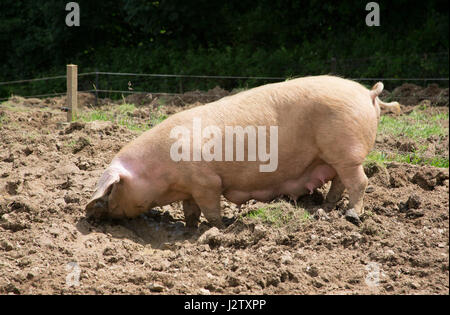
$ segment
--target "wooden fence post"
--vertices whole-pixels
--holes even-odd
[[[182,94],[183,94],[183,84],[182,79],[180,76],[179,87],[179,93]]]
[[[76,65],[71,64],[67,65],[67,105],[68,109],[67,114],[67,122],[71,122],[72,120],[73,115],[76,115],[78,111],[77,96],[77,90],[78,86],[77,77],[77,65]]]
[[[96,69],[95,76],[95,106],[99,105],[98,104],[98,96],[99,82],[99,78],[98,69]]]

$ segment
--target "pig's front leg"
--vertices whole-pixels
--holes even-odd
[[[216,174],[215,175],[203,177],[200,185],[196,185],[196,188],[193,190],[192,195],[196,203],[210,224],[219,228],[223,228],[224,226],[222,220],[221,209],[220,205],[221,187],[221,179]]]
[[[220,194],[212,194],[204,195],[208,192],[204,192],[201,196],[194,197],[196,202],[200,208],[205,217],[210,224],[220,229],[224,227],[222,220],[221,210],[220,205]]]
[[[187,227],[192,228],[196,228],[198,225],[199,219],[201,212],[200,208],[199,207],[195,202],[193,199],[183,200],[183,208],[185,217],[186,225]]]
[[[367,176],[365,175],[362,164],[358,166],[347,167],[341,168],[337,168],[338,174],[342,182],[347,190],[349,197],[349,201],[348,208],[345,215],[347,220],[357,225],[361,223],[359,216],[364,212],[363,203],[363,199],[364,195],[368,182]]]

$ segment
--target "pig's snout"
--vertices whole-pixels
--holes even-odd
[[[91,218],[101,218],[106,216],[108,212],[108,202],[105,200],[99,199],[101,200],[94,200],[89,203],[86,207],[86,217]]]

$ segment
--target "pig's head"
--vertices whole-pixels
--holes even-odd
[[[118,218],[133,217],[137,215],[141,212],[137,204],[134,202],[135,198],[134,194],[130,185],[131,179],[129,175],[125,173],[120,169],[112,167],[108,167],[102,175],[97,185],[96,190],[86,206],[87,216],[99,218],[104,217]]]

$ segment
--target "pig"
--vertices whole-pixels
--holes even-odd
[[[182,201],[186,226],[197,228],[201,212],[210,224],[223,228],[220,203],[221,195],[238,206],[252,199],[267,202],[283,194],[295,200],[332,181],[325,201],[332,204],[338,201],[346,188],[349,198],[346,218],[357,225],[364,210],[363,199],[368,180],[363,169],[363,162],[374,145],[380,114],[380,107],[399,109],[399,103],[384,103],[378,97],[384,87],[380,81],[370,90],[356,82],[335,76],[323,75],[299,78],[257,87],[226,97],[214,102],[177,113],[141,135],[121,149],[114,158],[99,180],[96,189],[86,207],[87,217],[133,218],[155,207]],[[191,148],[190,160],[174,159],[171,153],[174,143],[173,130],[178,127],[190,132],[191,143],[195,143],[193,122],[200,119],[203,126],[214,126],[224,138],[226,126],[245,126],[277,127],[277,146],[271,147],[271,151],[277,150],[277,164],[268,171],[261,171],[260,161],[254,159],[242,160],[193,160],[192,155],[209,139],[203,139]],[[249,144],[245,148],[245,154],[249,154]],[[221,150],[226,139],[219,139],[222,145]],[[257,140],[263,144],[267,139]]]

